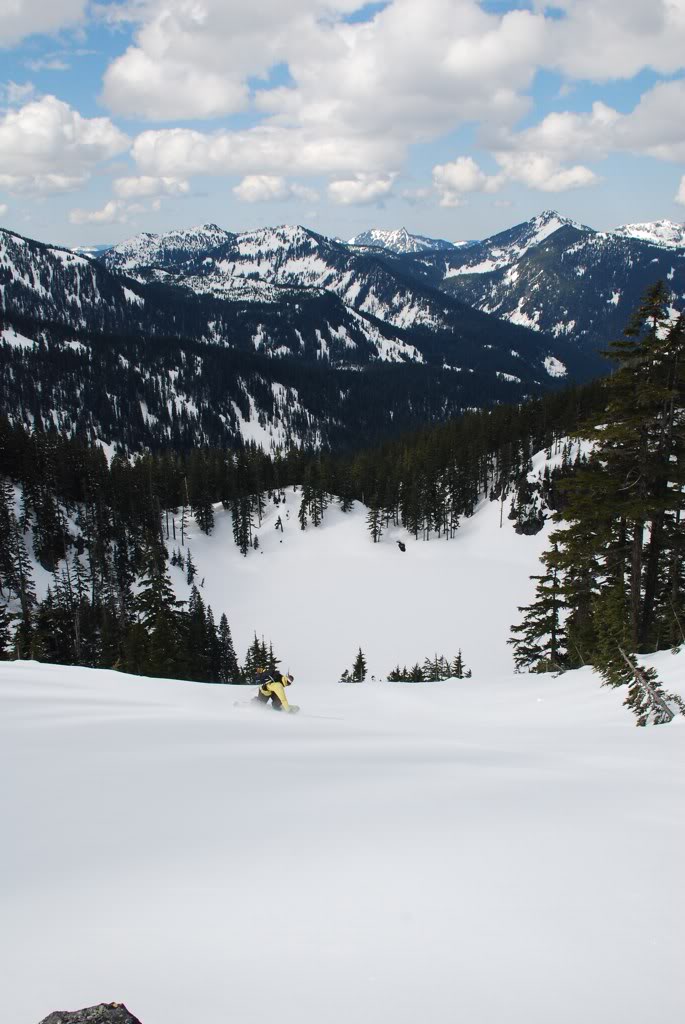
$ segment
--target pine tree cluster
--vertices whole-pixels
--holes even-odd
[[[578,438],[592,443],[590,458],[559,485],[563,496],[556,518],[561,528],[551,535],[551,546],[543,557],[544,573],[536,577],[535,601],[522,608],[523,620],[512,628],[516,665],[542,671],[594,664],[609,684],[620,685],[635,679],[633,655],[673,648],[685,642],[685,531],[682,524],[685,500],[685,319],[672,319],[667,290],[660,283],[649,290],[621,340],[612,344],[607,354],[617,367],[604,384],[604,408],[575,431]]]
[[[444,656],[433,655],[424,659],[423,664],[417,663],[411,668],[397,666],[388,673],[387,680],[405,682],[425,682],[442,681],[454,678],[460,679],[473,677],[471,669],[466,666],[460,649],[456,655],[451,661]]]

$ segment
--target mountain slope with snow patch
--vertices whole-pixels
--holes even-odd
[[[383,248],[398,254],[450,249],[455,248],[455,244],[448,241],[410,233],[404,227],[392,230],[375,228],[363,232],[350,239],[347,244],[353,246],[366,246]],[[469,243],[457,243],[461,245]]]
[[[417,274],[435,286],[490,315],[568,341],[585,353],[604,347],[621,334],[646,290],[661,279],[670,289],[674,309],[685,308],[685,248],[675,233],[663,230],[658,241],[655,225],[642,225],[643,233],[626,229],[603,233],[567,220],[554,211],[548,211],[526,222],[462,250],[406,257]]]
[[[685,247],[685,224],[676,223],[669,220],[660,220],[655,222],[639,223],[623,225],[613,230],[613,234],[645,241],[651,244],[673,249]]]

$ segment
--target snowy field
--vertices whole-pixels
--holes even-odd
[[[215,530],[206,537],[193,522],[184,552],[190,549],[204,601],[211,604],[217,623],[222,612],[227,614],[239,658],[243,658],[256,629],[273,643],[277,654],[298,680],[338,679],[344,668],[350,667],[360,645],[368,659],[369,674],[384,679],[397,662],[410,665],[436,653],[452,659],[460,647],[475,675],[512,670],[512,653],[506,642],[513,622],[519,621],[517,607],[531,600],[535,588],[528,576],[540,570],[539,557],[547,547],[549,527],[535,537],[517,536],[507,516],[510,504],[505,502],[500,529],[500,503],[483,501],[473,517],[463,520],[453,539],[417,540],[402,527],[387,529],[378,544],[373,544],[366,525],[367,508],[356,502],[352,512],[343,515],[337,502],[329,505],[322,525],[301,530],[297,517],[301,495],[289,488],[283,504],[269,503],[261,527],[255,531],[260,547],[243,557],[233,541],[231,514],[215,505]],[[191,591],[180,568],[169,568],[178,597],[186,601]],[[544,452],[536,457],[536,467],[544,465]],[[396,541],[404,541],[407,551],[402,554]],[[274,528],[280,516],[284,531]],[[170,552],[180,544],[169,541]]]
[[[621,702],[624,694],[601,687],[588,669],[559,678],[498,674],[450,683],[338,685],[329,677],[295,684],[292,690],[303,711],[295,718],[233,706],[251,690],[150,679],[24,662],[0,665],[0,868],[3,885],[0,962],[2,1024],[35,1024],[50,1011],[121,999],[146,1024],[418,1024],[681,1024],[685,1017],[681,954],[685,944],[683,857],[685,850],[685,718],[659,728],[637,729]],[[653,659],[667,685],[683,682],[685,657],[666,653]]]

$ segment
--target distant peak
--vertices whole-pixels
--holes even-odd
[[[359,246],[367,246],[386,249],[399,254],[449,249],[454,248],[454,244],[443,239],[437,239],[412,233],[404,226],[392,229],[372,228],[349,239],[347,244]]]
[[[611,234],[632,238],[652,244],[667,248],[678,248],[685,247],[685,225],[665,219],[650,222],[626,224],[615,228]]]

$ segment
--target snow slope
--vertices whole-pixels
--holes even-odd
[[[562,676],[499,676],[437,684],[335,684],[329,676],[293,687],[303,710],[295,719],[233,705],[251,693],[244,690],[26,663],[0,664],[0,815],[6,831],[0,854],[4,893],[0,931],[3,1019],[8,1024],[34,1024],[51,1010],[122,999],[144,1024],[259,1024],[276,1019],[286,1024],[410,1024],[458,1020],[474,1024],[576,1024],[580,1022],[681,1024],[685,1010],[680,968],[685,929],[680,856],[685,841],[683,724],[638,730],[621,704],[623,693],[600,687],[589,670]],[[654,659],[667,682],[682,679],[685,659],[667,653]],[[311,632],[325,664],[325,645]]]
[[[506,643],[511,623],[517,620],[517,606],[531,598],[534,586],[527,577],[538,570],[538,558],[547,545],[546,531],[534,537],[517,536],[504,508],[503,528],[499,529],[500,505],[485,501],[473,517],[463,521],[453,540],[417,541],[402,528],[390,528],[375,546],[366,527],[367,508],[357,503],[351,513],[343,514],[336,503],[329,506],[322,526],[301,531],[297,517],[301,494],[288,489],[285,504],[269,505],[261,528],[256,530],[260,547],[243,558],[233,540],[231,514],[215,505],[215,529],[208,538],[193,523],[189,544],[198,572],[197,583],[204,579],[203,596],[218,617],[225,610],[241,659],[256,629],[263,633],[298,679],[338,678],[361,646],[368,660],[369,673],[384,678],[397,662],[413,664],[436,652],[452,658],[460,647],[475,676],[512,669],[511,651]],[[190,591],[180,568],[169,569],[179,598],[187,599]],[[284,526],[283,534],[274,527],[279,514]],[[400,552],[396,540],[406,541],[407,553]]]
[[[260,548],[243,558],[232,541],[229,515],[218,508],[216,529],[209,539],[192,527],[190,545],[206,601],[227,612],[241,657],[257,625],[297,677],[290,695],[303,709],[295,719],[248,706],[253,689],[160,680],[32,663],[0,663],[0,875],[4,884],[0,942],[3,1024],[35,1024],[52,1010],[122,999],[144,1024],[259,1024],[278,1018],[283,1024],[443,1024],[579,1024],[681,1024],[685,1006],[679,971],[685,928],[682,874],[685,718],[660,728],[636,729],[619,691],[603,688],[589,669],[559,677],[513,675],[506,639],[517,605],[527,601],[546,536],[517,536],[496,502],[483,504],[451,541],[418,542],[397,529],[372,545],[360,504],[346,517],[332,505],[321,528],[298,528],[299,495],[288,490],[286,504],[270,505],[259,534]],[[462,648],[474,678],[433,684],[335,683],[361,644],[377,677],[395,665]],[[685,654],[654,657],[663,682],[684,692]],[[172,569],[177,592],[187,598],[189,589],[178,569]],[[542,471],[545,453],[538,454],[532,473]]]

